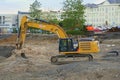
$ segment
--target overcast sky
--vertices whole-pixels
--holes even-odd
[[[9,14],[7,13],[15,14],[19,11],[27,11],[25,12],[29,11],[29,8],[30,4],[31,4],[36,0],[0,0],[0,14]],[[58,10],[62,8],[62,5],[63,1],[66,1],[64,0],[38,0],[42,5],[40,6],[44,9],[57,10]],[[89,3],[96,3],[97,4],[102,2],[106,0],[83,0],[83,2],[84,4]]]

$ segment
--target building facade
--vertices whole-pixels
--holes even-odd
[[[86,25],[101,26],[108,26],[112,27],[116,26],[120,26],[120,0],[107,0],[99,4],[87,4],[85,5],[86,7],[85,13]]]
[[[0,33],[4,33],[2,34],[6,33],[10,33],[15,32],[12,30],[16,30],[17,31],[20,25],[21,18],[26,15],[27,16],[29,16],[30,13],[28,12],[24,12],[18,11],[18,14],[0,14]]]
[[[12,28],[14,28],[18,26],[17,21],[17,15],[11,14],[0,14],[0,32],[4,33],[8,33],[12,31]]]

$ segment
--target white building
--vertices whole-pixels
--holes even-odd
[[[13,14],[0,14],[0,31],[4,33],[7,33],[11,31],[13,27],[14,28],[17,27],[18,23],[17,25],[17,15]]]
[[[120,24],[120,0],[105,0],[105,1],[99,4],[86,4],[85,16],[86,22],[87,25],[100,26],[119,26]]]

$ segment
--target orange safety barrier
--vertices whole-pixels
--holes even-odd
[[[87,31],[94,31],[94,27],[92,26],[88,26],[86,27]]]

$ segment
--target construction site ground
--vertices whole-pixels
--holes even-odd
[[[100,43],[100,52],[96,54],[93,54],[94,60],[92,61],[88,61],[88,59],[84,58],[78,58],[77,61],[73,59],[69,59],[68,61],[64,61],[63,59],[63,63],[57,65],[53,64],[51,64],[50,60],[51,56],[54,56],[59,54],[58,49],[58,39],[56,35],[51,35],[31,34],[27,34],[27,36],[24,47],[22,50],[16,50],[15,48],[16,38],[16,34],[13,34],[10,36],[9,37],[0,39],[0,80],[120,80],[120,55],[117,56],[113,53],[107,53],[110,51],[118,51],[120,54],[120,32],[116,33],[107,33],[107,36],[104,37],[102,43]],[[23,58],[18,54],[20,53],[25,53],[27,57],[27,59]]]

